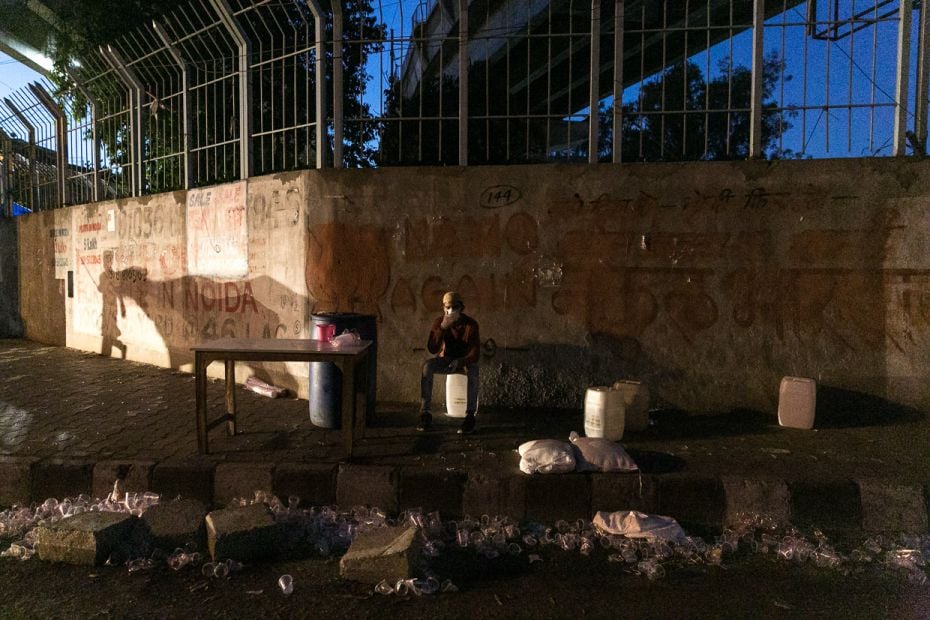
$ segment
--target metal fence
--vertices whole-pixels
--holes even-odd
[[[191,0],[189,5],[78,59],[64,80],[74,85],[65,92],[43,80],[0,101],[0,185],[5,213],[16,207],[32,210],[199,186],[300,168],[506,164],[556,161],[611,162],[800,157],[804,158],[925,154],[928,94],[928,20],[930,13],[911,0],[429,0],[335,0],[324,6],[316,0]]]

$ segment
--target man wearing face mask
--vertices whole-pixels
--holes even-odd
[[[417,430],[424,431],[429,429],[432,421],[431,408],[431,400],[434,375],[465,372],[467,376],[466,416],[458,432],[460,434],[471,434],[475,427],[475,412],[477,407],[479,379],[478,368],[480,349],[479,326],[475,320],[463,313],[464,304],[460,295],[450,290],[442,297],[444,315],[435,319],[431,328],[427,345],[428,351],[436,356],[427,360],[423,365],[421,377],[421,396],[420,417]]]

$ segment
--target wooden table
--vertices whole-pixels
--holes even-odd
[[[344,443],[348,458],[352,456],[354,434],[358,432],[360,437],[364,431],[367,412],[367,405],[369,348],[373,341],[363,341],[354,345],[335,346],[326,341],[301,339],[260,339],[223,338],[198,345],[190,349],[194,352],[197,436],[199,453],[208,454],[208,431],[225,421],[229,435],[236,435],[235,362],[240,361],[286,361],[333,362],[342,372],[342,404],[341,421]],[[206,417],[207,366],[214,361],[223,361],[225,365],[225,398],[226,414],[208,424]],[[359,400],[366,409],[356,416]]]

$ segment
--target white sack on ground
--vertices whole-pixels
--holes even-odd
[[[576,465],[573,447],[569,443],[557,440],[545,439],[526,442],[519,446],[518,451],[521,456],[520,467],[521,471],[528,474],[539,473],[543,474],[552,473],[564,473],[574,471]]]
[[[632,538],[657,538],[665,540],[676,541],[685,538],[686,534],[674,518],[664,516],[647,514],[636,511],[618,511],[610,513],[603,511],[597,511],[592,522],[601,533],[620,535]]]
[[[570,434],[570,440],[575,450],[576,471],[582,472],[586,471],[609,472],[634,472],[639,470],[637,465],[622,446],[612,441],[602,438],[581,437],[575,431]]]

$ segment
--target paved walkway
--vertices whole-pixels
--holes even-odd
[[[926,414],[892,408],[883,403],[842,392],[825,392],[834,404],[812,432],[779,427],[773,415],[746,411],[707,416],[668,411],[653,412],[653,424],[647,431],[626,434],[622,442],[644,472],[633,484],[629,476],[586,474],[527,477],[518,471],[517,445],[532,438],[566,439],[572,430],[583,432],[580,388],[578,411],[481,409],[477,434],[465,438],[454,433],[459,421],[438,414],[432,432],[416,433],[415,406],[381,402],[351,464],[345,462],[340,432],[318,428],[311,424],[306,400],[268,399],[238,387],[239,435],[229,438],[221,426],[210,432],[211,455],[197,456],[192,375],[23,340],[0,340],[0,467],[0,506],[50,496],[99,491],[130,463],[143,475],[137,484],[159,491],[185,491],[221,503],[253,486],[302,488],[322,502],[365,503],[400,508],[416,503],[441,506],[448,512],[501,510],[522,517],[629,508],[678,512],[710,527],[725,520],[739,508],[781,511],[791,518],[806,517],[855,526],[887,517],[865,514],[867,504],[898,510],[897,522],[927,529],[927,492],[930,482],[930,419]],[[218,416],[223,406],[222,383],[210,381],[208,388],[210,412]],[[636,501],[628,498],[635,486]]]

